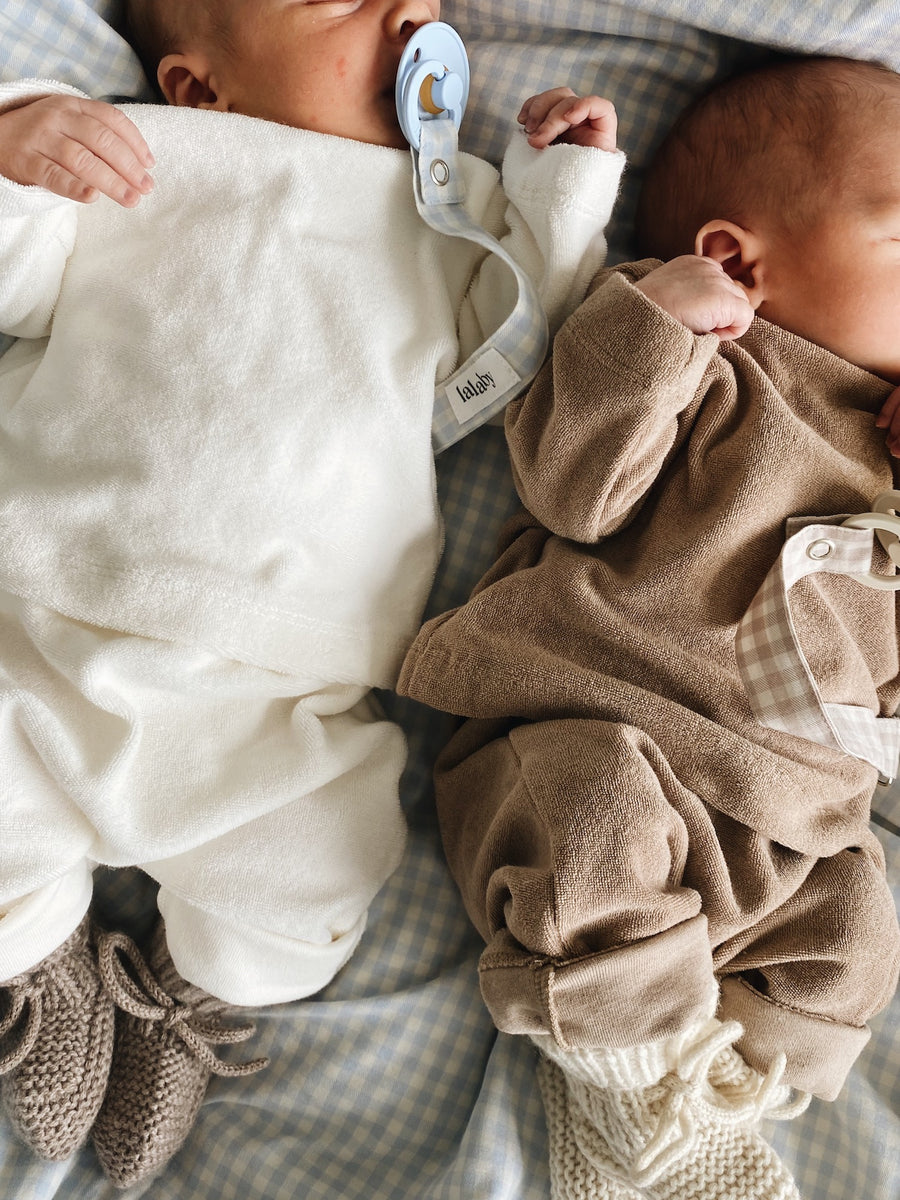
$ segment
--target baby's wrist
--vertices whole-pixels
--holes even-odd
[[[679,323],[686,324],[681,314],[683,306],[680,302],[675,289],[666,285],[666,281],[655,278],[656,272],[651,272],[646,276],[635,281],[633,285],[658,307]]]

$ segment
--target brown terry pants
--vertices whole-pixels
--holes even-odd
[[[787,1055],[786,1082],[832,1099],[869,1036],[865,1021],[889,1002],[897,983],[900,937],[879,843],[867,828],[859,828],[859,841],[826,858],[792,850],[718,810],[714,797],[697,795],[678,781],[675,746],[665,756],[652,737],[632,726],[592,719],[560,719],[513,726],[476,720],[464,724],[439,760],[436,782],[438,810],[448,860],[472,919],[487,943],[480,962],[482,992],[498,1028],[508,1032],[551,1034],[562,1047],[627,1047],[667,1037],[707,1014],[717,994],[719,1017],[740,1019],[746,1033],[737,1046],[752,1065],[764,1071],[780,1049]]]

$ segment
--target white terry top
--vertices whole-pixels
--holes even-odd
[[[418,624],[441,546],[430,440],[434,388],[506,315],[515,300],[511,274],[491,255],[479,276],[483,250],[429,230],[415,210],[409,154],[236,115],[151,105],[126,107],[156,156],[155,189],[131,211],[103,198],[86,206],[0,179],[0,328],[23,338],[0,362],[0,586],[80,620],[137,634],[193,643],[241,660],[323,681],[389,686]],[[617,189],[623,156],[568,146],[537,153],[518,138],[504,164],[506,188],[530,221],[530,230],[507,205],[493,167],[464,155],[468,207],[479,222],[505,240],[539,285],[554,327],[577,302],[606,251],[602,233]],[[0,89],[0,106],[29,91],[71,91],[44,81]]]

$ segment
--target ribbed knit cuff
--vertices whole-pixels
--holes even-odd
[[[650,1043],[623,1048],[592,1047],[563,1049],[551,1035],[531,1035],[531,1039],[540,1052],[560,1067],[567,1076],[601,1089],[623,1089],[644,1088],[659,1082],[673,1067],[685,1045],[694,1040],[714,1016],[717,1002],[717,994],[709,997],[708,1012],[682,1031]]]

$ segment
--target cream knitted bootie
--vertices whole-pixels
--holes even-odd
[[[552,1039],[535,1039],[546,1055],[561,1068],[566,1082],[569,1140],[600,1177],[617,1179],[648,1200],[799,1200],[797,1189],[787,1169],[758,1131],[762,1118],[785,1119],[798,1115],[809,1103],[808,1095],[792,1100],[790,1089],[781,1083],[783,1057],[765,1077],[750,1068],[732,1047],[743,1031],[739,1024],[712,1019],[677,1037],[656,1045],[625,1050],[561,1050]]]
[[[168,953],[161,920],[154,931],[147,965],[132,940],[120,933],[103,935],[98,943],[101,976],[117,1006],[115,1046],[106,1097],[93,1130],[93,1143],[104,1172],[116,1187],[125,1188],[160,1170],[183,1145],[195,1121],[211,1075],[246,1076],[268,1066],[267,1058],[233,1065],[220,1060],[210,1047],[244,1041],[255,1033],[254,1025],[228,1029],[219,1022],[231,1007],[181,979]]]
[[[67,1159],[86,1139],[105,1095],[113,1047],[114,1005],[101,982],[95,955],[94,934],[87,916],[65,943],[31,970],[0,984],[0,1088],[4,1107],[18,1135],[42,1158],[53,1160]]]
[[[642,1200],[642,1193],[635,1190],[622,1180],[618,1171],[608,1172],[601,1161],[586,1156],[579,1145],[584,1139],[576,1134],[576,1127],[583,1123],[583,1115],[577,1106],[573,1107],[568,1091],[566,1077],[561,1069],[547,1057],[541,1056],[538,1068],[538,1078],[546,1115],[550,1156],[551,1200]]]

